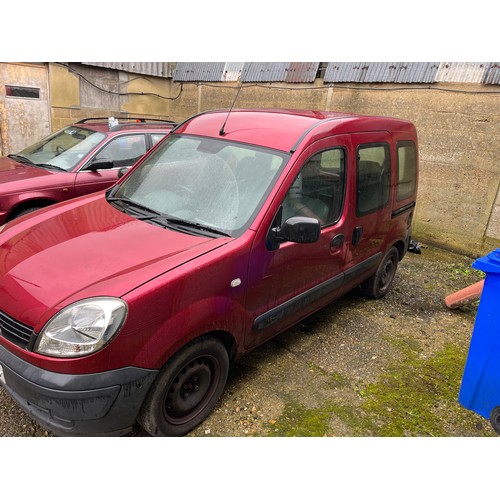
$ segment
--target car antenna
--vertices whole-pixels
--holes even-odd
[[[225,135],[225,126],[231,112],[235,104],[239,94],[242,87],[242,85],[239,86],[237,93],[229,110],[225,120],[219,132],[220,137]]]

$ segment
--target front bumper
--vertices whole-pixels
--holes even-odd
[[[80,375],[61,374],[41,369],[30,364],[14,355],[0,345],[0,363],[4,375],[0,379],[0,384],[23,409],[44,428],[59,436],[112,436],[125,434],[132,429],[144,399],[158,372],[154,370],[132,367],[128,367],[100,373]]]

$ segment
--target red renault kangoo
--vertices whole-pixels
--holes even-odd
[[[63,202],[11,221],[0,228],[0,384],[34,420],[57,435],[116,435],[128,433],[137,421],[152,436],[181,436],[200,424],[212,410],[224,388],[231,362],[357,286],[374,299],[387,293],[410,241],[418,178],[417,134],[412,123],[399,119],[316,111],[250,109],[199,113],[179,125],[110,189]]]

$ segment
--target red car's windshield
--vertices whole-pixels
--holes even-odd
[[[228,141],[181,135],[171,136],[142,164],[131,173],[113,192],[112,197],[125,199],[166,216],[224,231],[234,236],[249,226],[264,197],[271,190],[289,155],[281,152]]]
[[[102,133],[74,126],[69,126],[49,136],[21,151],[16,156],[23,157],[32,163],[38,165],[56,167],[63,170],[70,171],[90,152],[101,142],[105,139],[106,135]]]

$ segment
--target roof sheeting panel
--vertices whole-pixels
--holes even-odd
[[[488,84],[500,84],[500,63],[498,62],[492,62],[488,68],[485,74],[484,81],[483,83]]]
[[[177,62],[173,78],[174,81],[185,81],[183,82],[193,81],[202,82],[200,81],[211,82],[215,82],[222,81],[226,64],[225,62]]]
[[[396,83],[431,83],[435,82],[436,75],[439,68],[439,62],[404,62],[398,64],[400,65],[398,74],[395,80]]]
[[[167,78],[171,78],[172,76],[173,63],[167,62],[83,62],[80,64],[118,70],[134,73],[142,74]]]
[[[242,82],[277,82],[300,83],[309,83],[314,81],[319,67],[319,62],[246,62],[240,77]]]
[[[272,82],[276,81],[283,82],[285,78],[285,69],[288,63],[266,62],[247,62],[244,66],[241,76],[241,82]]]
[[[441,62],[436,77],[436,82],[478,83],[482,83],[484,79],[489,64],[484,62]]]
[[[294,63],[289,63],[285,77],[285,81],[291,83],[310,83],[314,81],[318,72],[320,62],[296,62]]]
[[[324,79],[325,83],[335,83],[346,82],[361,83],[429,83],[433,82],[440,63],[428,62],[422,63],[416,62],[329,62],[326,69]]]
[[[222,81],[239,81],[244,64],[243,62],[226,62],[222,77]]]

